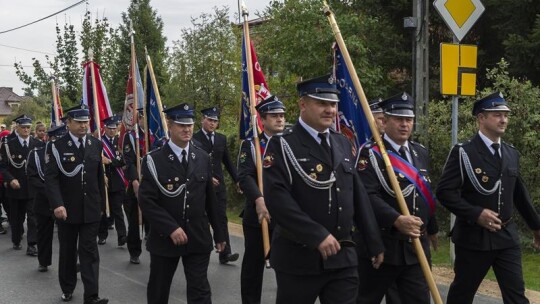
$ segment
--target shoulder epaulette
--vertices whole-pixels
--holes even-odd
[[[502,143],[507,146],[509,147],[517,150],[514,145],[511,144],[503,141]]]
[[[420,143],[413,141],[411,141],[409,142],[415,146],[417,146],[427,150],[427,148],[423,145]]]
[[[293,128],[287,128],[279,135],[281,136],[285,136],[289,135],[293,133]]]

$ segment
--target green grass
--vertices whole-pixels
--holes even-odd
[[[531,290],[540,291],[540,254],[530,249],[525,248],[523,251],[522,260],[524,277],[526,288]],[[452,268],[450,257],[450,240],[447,238],[439,238],[439,248],[435,253],[432,249],[432,259],[433,265]],[[495,275],[491,269],[487,274],[486,279],[496,281]]]

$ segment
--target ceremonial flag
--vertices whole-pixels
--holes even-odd
[[[146,110],[148,129],[148,134],[150,145],[156,139],[160,139],[165,137],[164,123],[161,118],[161,111],[159,110],[157,96],[156,92],[158,92],[152,80],[154,76],[148,67],[146,70],[146,92],[145,96],[146,98],[146,102],[145,106]]]
[[[100,68],[99,65],[92,61],[85,63],[83,69],[84,69],[83,84],[82,91],[83,89],[83,102],[88,108],[90,112],[90,125],[92,133],[97,127],[95,120],[95,110],[99,111],[99,116],[101,120],[112,116],[112,113],[106,90],[99,72]],[[91,65],[94,65],[94,82],[92,80]],[[93,82],[96,86],[95,91],[97,96],[94,96],[94,91],[92,86]],[[100,123],[100,129],[104,128],[102,120]]]
[[[253,137],[253,131],[251,123],[249,92],[248,73],[247,66],[245,39],[242,39],[242,95],[240,119],[239,134],[240,139],[245,139]],[[252,42],[250,47],[253,70],[253,75],[256,99],[255,104],[257,104],[271,95],[263,73],[259,63]],[[261,132],[263,129],[262,123],[257,115],[258,119],[257,124],[258,128],[257,132]]]
[[[63,117],[63,111],[60,99],[59,90],[58,86],[57,86],[53,82],[53,89],[54,91],[52,104],[51,111],[51,127],[56,126],[57,122],[61,122],[61,118]]]
[[[334,52],[334,77],[337,87],[340,91],[338,107],[338,120],[339,122],[336,126],[336,130],[339,131],[347,137],[353,146],[353,155],[359,149],[360,145],[369,140],[372,136],[370,128],[355,88],[353,84],[352,79],[338,45],[334,44],[333,48]]]
[[[133,91],[133,74],[132,67],[130,64],[129,75],[126,88],[126,94],[124,108],[122,119],[123,124],[127,130],[132,131],[137,121],[134,121],[134,117],[137,115],[134,115],[134,111],[143,107],[143,102],[144,96],[142,80],[141,80],[138,63],[136,61],[136,68],[135,72],[137,91],[137,103],[134,107],[133,100],[134,96]]]

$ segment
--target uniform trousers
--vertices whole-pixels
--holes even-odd
[[[99,226],[99,222],[79,224],[70,224],[62,221],[58,221],[58,234],[60,247],[59,250],[59,281],[63,293],[72,293],[76,286],[77,280],[77,252],[79,257],[80,267],[80,273],[84,288],[84,299],[97,296],[99,287],[98,281],[99,277],[99,254],[96,240]]]
[[[54,223],[55,221],[52,214],[48,215],[48,216],[36,213],[37,231],[37,237],[38,257],[39,265],[46,266],[50,266],[52,263],[52,247],[54,231]]]
[[[0,186],[0,201],[6,214],[6,216],[9,222],[10,212],[10,204],[8,199],[6,198],[5,193],[6,192],[3,183],[1,183]],[[1,212],[1,206],[0,208],[0,214]]]
[[[216,191],[216,195],[219,209],[218,213],[224,215],[220,219],[219,223],[223,228],[225,239],[226,244],[224,249],[219,255],[220,260],[224,260],[232,252],[230,244],[230,240],[228,228],[227,207],[227,203],[226,190]]]
[[[112,221],[114,221],[115,228],[117,232],[118,239],[126,236],[126,229],[124,217],[124,212],[122,206],[124,201],[125,191],[116,191],[114,192],[108,192],[110,216],[108,219],[105,213],[102,216],[98,234],[99,239],[107,239],[108,235],[108,228]]]
[[[151,253],[150,274],[147,290],[147,304],[164,304],[168,303],[171,286],[172,281],[180,259],[182,259],[186,284],[187,304],[211,304],[211,291],[207,276],[207,272],[209,263],[210,253],[194,253],[185,255],[181,257],[166,257],[157,255]]]
[[[519,246],[510,247],[505,249],[485,251],[472,250],[455,245],[455,262],[454,267],[455,277],[450,287],[447,300],[447,304],[462,304],[473,303],[474,297],[478,288],[488,271],[490,267],[492,267],[498,282],[502,295],[504,304],[517,304],[530,303],[525,296],[525,290],[522,270],[521,255],[521,250]]]
[[[277,288],[277,295],[276,304],[314,304],[318,296],[321,304],[354,304],[357,296],[358,288],[358,275],[356,267],[350,267],[342,269],[325,271],[321,274],[313,275],[300,275],[287,273],[276,270]]]
[[[263,277],[265,265],[265,260],[261,228],[243,224],[244,242],[245,249],[242,262],[241,273],[241,296],[243,304],[257,304],[261,303],[261,294],[263,282]],[[269,230],[269,236],[271,241],[272,230]]]
[[[142,243],[139,228],[139,207],[137,199],[134,194],[132,185],[130,185],[125,196],[124,203],[124,210],[125,210],[128,222],[127,241],[127,246],[129,253],[131,257],[139,257],[142,252]]]
[[[379,304],[389,289],[395,285],[399,294],[399,297],[402,303],[429,304],[430,300],[429,288],[423,274],[420,264],[406,265],[391,265],[384,263],[377,269],[373,268],[371,261],[365,258],[359,259],[359,268],[360,286],[358,293],[357,304]]]
[[[13,244],[20,244],[22,237],[24,233],[24,224],[26,218],[27,222],[27,226],[28,230],[27,237],[27,241],[28,245],[35,245],[37,236],[36,235],[37,230],[36,225],[35,218],[33,210],[33,199],[24,199],[8,198],[10,205],[10,223],[12,235],[12,240]]]

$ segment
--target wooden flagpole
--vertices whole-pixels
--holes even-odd
[[[382,140],[369,106],[368,102],[358,76],[355,69],[335,18],[334,14],[330,9],[325,0],[324,1],[323,11],[329,22],[341,51],[347,67],[351,76],[354,86],[359,96],[363,110],[367,118],[373,136],[381,152],[392,187],[402,214],[408,217],[410,214],[389,158],[386,149]],[[434,280],[424,251],[419,238],[414,238],[412,241],[421,267],[432,295],[433,299],[436,304],[441,304],[443,303],[438,289]]]
[[[258,137],[257,118],[257,112],[255,108],[256,102],[256,95],[254,83],[250,37],[248,19],[249,12],[244,2],[242,2],[242,15],[244,19],[243,26],[247,67],[248,75],[251,121],[253,133],[253,142],[255,145],[256,169],[257,173],[257,180],[260,191],[263,193],[262,164],[262,159],[260,147],[260,142]],[[268,259],[267,260],[270,249],[269,230],[266,218],[262,218],[261,225],[262,232],[264,253],[267,267],[270,267]]]

